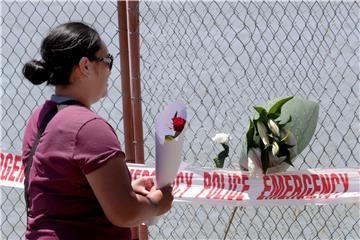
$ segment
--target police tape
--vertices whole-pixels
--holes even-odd
[[[179,171],[173,183],[173,194],[176,202],[182,202],[194,204],[234,206],[255,206],[278,205],[316,205],[346,203],[360,203],[360,167],[354,168],[328,169],[311,169],[265,175],[260,178],[251,177],[245,172],[219,169],[201,168],[189,168]],[[24,166],[22,165],[21,156],[10,153],[5,153],[0,151],[1,158],[0,179],[0,185],[5,186],[19,188],[23,188],[24,174]],[[156,174],[154,168],[139,164],[127,164],[131,174],[132,180],[142,176],[151,176]]]

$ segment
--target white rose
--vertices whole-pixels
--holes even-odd
[[[212,139],[215,143],[224,144],[228,144],[229,140],[229,135],[225,133],[219,133],[215,135]]]

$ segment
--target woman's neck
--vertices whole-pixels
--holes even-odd
[[[60,96],[64,96],[72,98],[80,102],[85,106],[90,109],[91,103],[87,98],[85,93],[79,89],[74,89],[77,87],[73,86],[56,86],[55,89],[55,95]]]

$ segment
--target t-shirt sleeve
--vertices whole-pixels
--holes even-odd
[[[80,168],[84,174],[88,174],[93,171],[104,165],[107,161],[116,155],[121,155],[119,156],[125,157],[124,153],[121,149],[119,141],[112,127],[106,122],[98,117],[87,122],[82,126],[77,134],[76,141],[74,149],[74,160],[79,164]]]

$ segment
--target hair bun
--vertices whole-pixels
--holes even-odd
[[[31,61],[26,63],[23,68],[22,71],[22,72],[25,77],[26,78],[35,85],[39,85],[45,82],[49,79],[50,75],[50,73],[44,66],[44,62],[35,60],[33,60]]]

